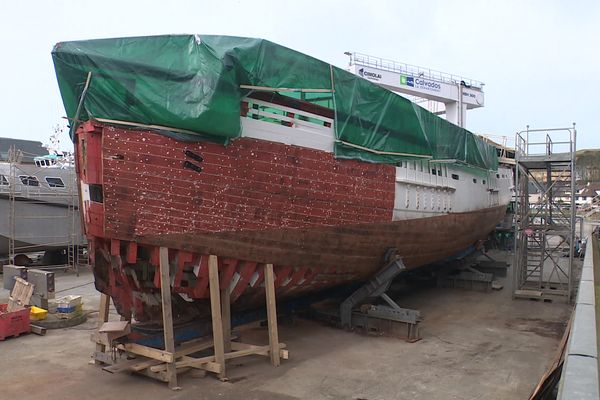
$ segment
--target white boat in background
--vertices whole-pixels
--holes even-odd
[[[15,264],[27,264],[32,261],[26,254],[36,252],[44,252],[43,264],[65,264],[68,260],[68,251],[70,247],[84,246],[86,242],[82,233],[78,203],[79,199],[75,176],[75,170],[72,155],[59,150],[56,134],[51,137],[51,144],[46,147],[48,154],[42,155],[28,154],[12,145],[5,159],[0,162],[0,207],[3,211],[0,215],[0,258],[12,258]]]

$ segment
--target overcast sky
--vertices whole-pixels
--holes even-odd
[[[485,83],[485,107],[467,112],[467,128],[476,133],[513,136],[528,124],[535,128],[566,127],[577,121],[579,148],[600,148],[599,113],[594,98],[600,94],[600,1],[371,1],[367,0],[273,1],[206,1],[148,0],[144,1],[80,0],[65,1],[1,0],[0,5],[0,40],[2,55],[0,66],[1,92],[0,98],[1,136],[47,141],[56,124],[66,125],[62,118],[65,114],[55,77],[50,53],[55,42],[83,39],[179,33],[219,34],[264,38],[311,55],[341,67],[347,67],[348,59],[344,51],[360,52],[465,76]],[[67,147],[66,133],[62,144]]]

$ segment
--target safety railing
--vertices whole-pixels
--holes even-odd
[[[404,74],[417,77],[422,77],[428,79],[445,83],[454,84],[462,83],[466,86],[482,89],[484,85],[482,82],[458,75],[447,73],[429,68],[419,66],[391,60],[356,52],[350,53],[351,52],[344,53],[350,56],[350,64],[356,64]]]
[[[527,125],[527,129],[516,133],[515,139],[516,157],[531,156],[549,156],[553,154],[564,153],[574,153],[576,148],[576,135],[575,122],[572,128],[530,129]]]

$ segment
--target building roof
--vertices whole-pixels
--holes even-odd
[[[48,150],[43,147],[42,142],[36,141],[0,137],[0,161],[8,161],[8,155],[10,148],[14,146],[15,149],[22,151],[23,155],[21,162],[28,163],[33,163],[36,156],[42,156],[48,154]]]
[[[593,197],[597,195],[600,191],[600,185],[593,185],[596,187],[590,187],[591,185],[583,188],[579,194],[578,192],[578,196],[583,197]]]

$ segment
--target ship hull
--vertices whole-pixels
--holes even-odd
[[[229,287],[233,309],[252,308],[264,301],[262,282],[262,263],[274,264],[276,293],[280,300],[343,285],[365,281],[377,271],[387,250],[393,247],[409,270],[451,257],[484,239],[504,215],[506,205],[497,202],[462,212],[448,212],[445,197],[454,189],[441,185],[417,196],[417,209],[411,218],[397,219],[398,186],[395,166],[339,159],[323,151],[248,138],[237,140],[226,146],[207,142],[186,143],[147,131],[135,131],[89,122],[78,129],[76,155],[82,188],[82,205],[97,289],[112,296],[121,315],[135,314],[137,320],[156,318],[160,283],[158,276],[159,247],[168,247],[172,276],[171,289],[200,307],[209,298],[207,255],[218,255],[220,287]]]
[[[365,280],[381,267],[382,257],[388,249],[394,248],[407,268],[415,268],[450,257],[466,249],[489,234],[505,214],[505,206],[500,206],[471,212],[383,223],[362,224],[331,227],[295,229],[276,229],[265,231],[152,235],[139,238],[143,242],[154,245],[180,249],[202,254],[213,254],[224,257],[298,267],[309,265],[318,266],[323,270],[333,269],[342,274],[351,274],[354,280]]]

